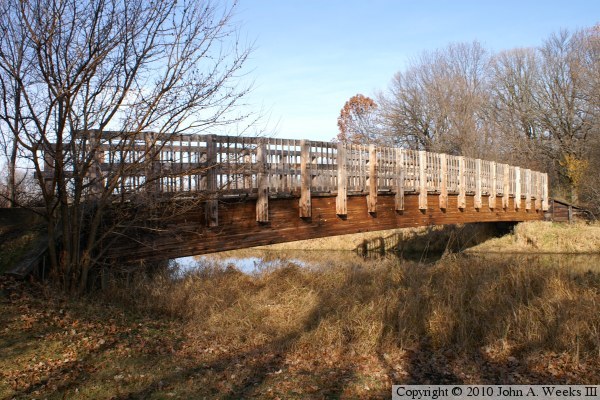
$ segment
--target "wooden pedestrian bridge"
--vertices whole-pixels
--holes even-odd
[[[108,256],[131,260],[172,258],[312,238],[396,228],[459,223],[541,220],[549,206],[547,174],[502,163],[459,156],[396,148],[302,140],[206,135],[171,136],[162,140],[144,134],[126,142],[117,139],[109,132],[103,132],[101,150],[96,156],[95,185],[103,186],[117,165],[122,176],[114,194],[145,192],[170,197],[169,204],[181,204],[181,212],[173,212],[150,231],[141,229],[111,244]]]

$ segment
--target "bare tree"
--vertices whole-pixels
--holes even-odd
[[[494,56],[491,63],[492,79],[491,87],[492,91],[492,102],[494,126],[497,135],[501,136],[503,141],[503,158],[510,162],[515,162],[522,165],[529,164],[533,167],[539,167],[543,163],[542,158],[548,158],[552,150],[543,131],[539,121],[539,102],[537,101],[540,77],[540,61],[536,49],[530,48],[521,48],[501,52]]]
[[[245,116],[231,112],[248,89],[239,87],[237,78],[249,52],[249,46],[240,46],[232,16],[235,6],[200,0],[55,0],[50,2],[39,0],[4,0],[0,22],[0,69],[2,73],[3,135],[9,137],[7,142],[16,143],[35,172],[43,197],[48,228],[51,263],[65,289],[76,292],[85,290],[89,273],[102,258],[101,242],[109,233],[114,234],[127,228],[132,222],[118,218],[113,211],[128,200],[124,194],[133,169],[151,165],[153,156],[166,138],[188,132],[198,132],[238,121]],[[117,150],[118,156],[103,161],[108,167],[102,171],[97,170],[108,146]],[[110,209],[113,223],[106,227],[105,215]],[[134,145],[140,140],[146,144],[144,152]],[[138,185],[153,185],[152,179]],[[133,163],[120,163],[127,159],[136,159]]]
[[[9,207],[16,205],[19,182],[17,180],[17,162],[19,150],[19,138],[23,125],[21,119],[22,98],[21,94],[22,88],[19,81],[11,79],[11,73],[4,68],[0,68],[0,138],[2,150],[6,159],[7,173],[6,194],[6,202]],[[11,69],[15,75],[22,75],[25,68],[25,34],[23,25],[14,23],[14,18],[16,11],[9,3],[3,2],[0,6],[0,19],[4,20],[0,34],[2,44],[0,57],[11,65]]]
[[[541,75],[537,97],[540,123],[542,128],[552,141],[555,151],[556,168],[566,182],[571,200],[576,202],[578,198],[578,188],[588,166],[587,153],[589,140],[595,128],[594,116],[597,115],[598,104],[589,90],[594,81],[588,81],[591,65],[585,65],[585,60],[598,64],[598,50],[588,45],[589,38],[584,30],[572,34],[564,30],[551,36],[540,49],[541,65]]]
[[[484,48],[477,42],[452,44],[441,50],[425,53],[419,58],[411,63],[407,71],[397,73],[392,82],[388,93],[379,97],[382,116],[387,133],[393,137],[397,143],[411,148],[479,156],[489,148],[492,138],[487,124],[488,86],[487,66],[488,56]]]

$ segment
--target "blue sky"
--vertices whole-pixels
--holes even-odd
[[[378,92],[386,89],[394,73],[404,68],[407,61],[425,51],[443,47],[451,42],[470,42],[476,39],[492,51],[521,47],[537,46],[552,33],[564,28],[574,30],[600,23],[600,0],[542,1],[440,1],[347,0],[343,1],[289,0],[242,0],[237,13],[242,35],[255,43],[255,48],[247,65],[248,78],[254,82],[254,88],[247,101],[254,110],[261,110],[268,117],[267,134],[283,138],[303,138],[315,140],[329,140],[337,135],[337,117],[346,100],[358,93],[373,97]]]

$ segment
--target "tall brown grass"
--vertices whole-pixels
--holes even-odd
[[[252,275],[242,273],[232,267],[223,268],[209,262],[175,280],[167,275],[140,282],[128,292],[119,291],[121,300],[147,312],[166,314],[184,320],[189,335],[197,335],[230,349],[250,346],[279,345],[288,347],[315,349],[326,347],[361,353],[425,345],[440,348],[463,350],[489,348],[510,352],[558,351],[570,353],[575,356],[600,355],[600,275],[532,265],[527,259],[506,261],[451,256],[431,265],[403,262],[391,257],[374,260],[341,260],[315,270],[289,263]]]

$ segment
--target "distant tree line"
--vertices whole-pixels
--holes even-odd
[[[338,139],[357,143],[366,139],[382,144],[495,160],[546,171],[550,174],[553,196],[576,202],[588,203],[600,209],[600,123],[600,24],[592,28],[572,32],[564,31],[553,34],[537,48],[519,48],[493,53],[485,49],[479,42],[451,44],[444,48],[421,54],[395,75],[386,91],[377,95],[375,100],[363,97],[359,102],[357,96],[347,102],[340,116]]]

